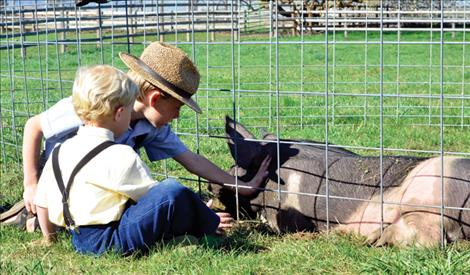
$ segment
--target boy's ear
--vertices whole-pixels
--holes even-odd
[[[162,94],[159,90],[155,89],[156,90],[152,90],[147,93],[146,98],[148,105],[153,107],[160,98]]]
[[[118,107],[117,107],[114,113],[114,118],[116,122],[119,118],[120,119],[121,116],[124,110],[124,106],[120,106]]]

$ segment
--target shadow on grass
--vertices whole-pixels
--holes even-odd
[[[236,254],[259,253],[267,250],[268,246],[264,243],[267,236],[273,237],[280,236],[272,231],[267,225],[259,222],[243,222],[237,224],[226,236],[212,235],[206,236],[200,239],[199,244],[203,247],[207,249],[220,250],[218,251]]]
[[[158,242],[147,251],[141,251],[126,255],[122,255],[115,251],[106,252],[99,257],[109,257],[111,258],[124,256],[128,259],[132,259],[136,260],[151,257],[156,254],[174,253],[177,255],[188,253],[193,253],[198,250],[219,254],[243,255],[247,254],[260,253],[268,250],[269,246],[265,244],[267,235],[272,242],[272,237],[281,236],[271,231],[268,226],[258,222],[245,222],[236,226],[226,235],[209,235],[199,238],[189,235],[180,236],[173,239]],[[94,256],[90,254],[87,256]]]

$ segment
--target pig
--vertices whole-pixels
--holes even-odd
[[[288,140],[279,140],[279,155],[277,139],[273,134],[264,135],[263,142],[257,142],[255,137],[242,125],[226,116],[226,132],[229,148],[236,163],[229,172],[244,181],[249,181],[256,173],[263,159],[268,155],[272,156],[265,185],[249,197],[238,196],[238,211],[244,217],[252,219],[258,217],[266,221],[273,230],[281,233],[303,231],[323,231],[328,230],[358,234],[365,237],[368,243],[378,246],[385,245],[395,245],[399,246],[414,245],[428,247],[439,245],[441,241],[448,242],[470,238],[470,159],[449,156],[428,158],[403,156],[362,156],[343,148],[330,144],[315,142],[294,143]],[[232,215],[236,215],[237,206],[234,188],[210,184],[209,188]]]

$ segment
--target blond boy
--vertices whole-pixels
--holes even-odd
[[[186,234],[198,236],[214,233],[220,224],[220,217],[211,210],[190,190],[171,179],[158,183],[153,180],[147,167],[131,147],[121,144],[113,144],[116,138],[120,137],[128,131],[135,99],[138,93],[138,87],[122,72],[110,66],[101,65],[78,70],[73,89],[72,102],[75,112],[84,124],[78,130],[76,135],[54,149],[53,155],[46,163],[39,181],[34,201],[44,239],[49,242],[54,239],[55,225],[67,227],[72,235],[72,243],[77,252],[99,254],[112,250],[122,254],[128,254],[138,251],[145,252],[160,240]],[[100,151],[88,154],[104,144]]]

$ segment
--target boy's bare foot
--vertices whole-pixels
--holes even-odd
[[[31,233],[35,231],[35,230],[39,228],[37,217],[33,215],[29,216],[28,216],[27,220],[26,218],[25,228],[27,232]]]

